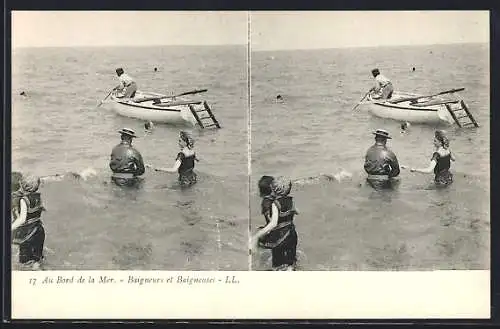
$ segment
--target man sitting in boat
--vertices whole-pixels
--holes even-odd
[[[136,95],[137,87],[136,83],[133,78],[126,74],[122,68],[117,68],[116,71],[118,78],[120,82],[120,85],[114,88],[121,94],[116,95],[118,96],[116,97],[123,98],[132,98]]]
[[[381,74],[378,68],[376,68],[371,71],[373,76],[375,79],[376,86],[371,89],[371,99],[390,99],[394,90],[393,87],[392,82],[387,78]]]
[[[121,142],[113,148],[110,161],[109,166],[113,173],[112,176],[112,181],[120,186],[133,186],[138,180],[138,176],[144,175],[145,169],[142,157],[139,151],[132,147],[132,139],[137,137],[132,129],[124,128],[119,131],[121,135]]]
[[[366,154],[364,168],[368,175],[367,180],[370,185],[375,188],[386,188],[391,186],[393,179],[399,175],[400,169],[396,155],[386,146],[387,139],[391,139],[388,132],[382,129],[379,129],[372,133],[375,135],[375,144],[370,147]]]

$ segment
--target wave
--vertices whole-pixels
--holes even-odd
[[[86,181],[90,178],[96,177],[97,175],[97,170],[91,167],[90,167],[78,172],[70,172],[72,171],[62,174],[58,174],[43,176],[41,178],[42,182],[47,182],[60,181],[66,179],[64,178],[81,179],[85,181]]]
[[[330,181],[341,182],[352,180],[353,174],[350,172],[342,169],[338,172],[333,174],[329,174],[321,173],[319,175],[300,178],[292,180],[292,184],[302,185],[306,185],[324,182],[332,182]]]

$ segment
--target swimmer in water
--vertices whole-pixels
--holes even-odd
[[[282,96],[278,94],[276,98],[276,99],[278,102],[282,102],[283,101],[283,97]]]
[[[426,174],[433,173],[435,174],[434,181],[437,187],[444,187],[450,185],[453,181],[453,175],[450,171],[451,161],[455,161],[455,158],[451,151],[449,147],[449,140],[446,136],[444,131],[440,130],[436,130],[433,142],[434,150],[429,166],[421,169],[415,168],[410,169],[411,172],[426,173]]]
[[[293,198],[290,194],[292,186],[292,182],[288,179],[283,177],[274,178],[270,176],[262,176],[259,182],[259,191],[262,198],[261,209],[267,224],[261,228],[252,239],[251,248],[256,250],[257,246],[266,249],[271,249],[272,255],[272,266],[274,270],[283,270],[281,269],[293,270],[296,264],[297,258],[296,250],[298,241],[298,236],[293,222],[294,216],[298,214],[294,204]]]
[[[369,148],[366,154],[364,168],[367,174],[368,174],[367,181],[371,186],[377,189],[382,188],[388,188],[392,186],[391,184],[400,173],[400,167],[396,156],[386,145],[388,139],[391,139],[388,132],[382,129],[379,129],[372,133],[375,135],[375,144]]]
[[[192,185],[197,182],[197,176],[194,170],[195,165],[195,161],[199,161],[196,156],[194,149],[194,141],[192,137],[185,131],[181,131],[179,135],[178,143],[180,151],[177,155],[176,160],[173,167],[169,168],[155,168],[156,171],[170,172],[171,173],[178,172],[178,181],[181,187],[187,187]]]
[[[42,204],[41,196],[38,190],[41,182],[39,177],[30,175],[20,176],[17,183],[19,187],[13,200],[14,204],[12,208],[12,218],[11,222],[12,228],[12,243],[19,246],[19,263],[25,266],[32,266],[33,269],[39,269],[44,258],[43,254],[45,238],[45,232],[41,217],[42,213],[45,209]]]
[[[132,129],[124,128],[119,131],[121,138],[121,142],[113,148],[110,158],[109,166],[112,171],[112,181],[119,186],[134,186],[139,180],[139,176],[143,175],[145,171],[144,164],[141,153],[132,146],[132,140],[137,137]]]
[[[410,123],[409,122],[406,122],[402,123],[400,127],[401,129],[400,133],[402,133],[402,134],[407,132],[408,128],[410,127]]]
[[[151,121],[149,121],[144,124],[145,133],[152,133],[154,126],[153,122]]]

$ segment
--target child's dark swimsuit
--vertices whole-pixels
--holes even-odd
[[[43,248],[45,237],[45,231],[41,219],[41,214],[44,208],[43,208],[41,200],[40,193],[37,192],[24,195],[22,197],[27,206],[27,217],[25,222],[14,231],[12,239],[13,243],[19,245],[19,262],[23,264],[32,261],[40,262],[43,257]],[[17,204],[15,207],[21,208]],[[16,202],[20,202],[19,198]]]
[[[296,249],[298,238],[293,222],[294,216],[297,213],[294,206],[293,198],[291,196],[287,196],[274,199],[269,197],[265,197],[262,202],[262,211],[268,224],[272,215],[272,204],[274,203],[279,210],[277,226],[259,240],[259,245],[263,248],[272,249],[272,259],[273,267],[276,267],[284,265],[294,265],[296,261]]]
[[[179,152],[176,159],[181,161],[181,164],[178,170],[179,177],[178,178],[179,184],[184,187],[192,185],[197,182],[197,175],[193,170],[195,166],[195,161],[196,155],[194,154],[187,157],[183,152]]]
[[[447,186],[453,182],[453,175],[449,170],[451,166],[451,153],[447,155],[443,156],[437,152],[433,152],[432,160],[436,161],[436,165],[434,169],[435,179],[434,178],[435,183],[439,186]]]

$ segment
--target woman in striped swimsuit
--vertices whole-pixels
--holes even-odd
[[[26,265],[32,265],[34,269],[38,269],[43,259],[43,253],[45,238],[45,232],[41,217],[42,211],[45,210],[42,204],[40,193],[38,191],[40,184],[40,178],[35,176],[28,175],[22,178],[20,184],[20,188],[17,194],[16,205],[13,205],[12,238],[13,243],[19,245],[19,263]]]
[[[257,246],[266,249],[271,249],[272,253],[272,266],[274,270],[294,270],[297,258],[296,253],[298,238],[293,221],[296,214],[298,214],[294,204],[293,197],[289,195],[291,190],[292,184],[289,179],[282,177],[275,179],[271,177],[270,184],[271,194],[265,196],[262,192],[264,189],[260,186],[262,201],[262,212],[266,221],[266,225],[259,230],[254,237],[252,244],[253,249]],[[263,176],[259,185],[269,176]]]

